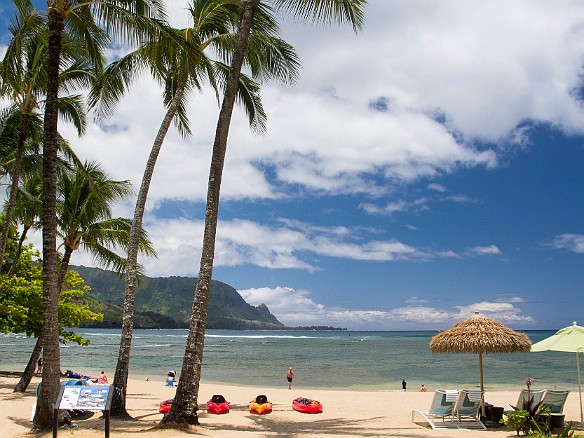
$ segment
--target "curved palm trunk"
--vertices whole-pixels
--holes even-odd
[[[65,252],[62,260],[58,278],[57,289],[60,293],[63,287],[64,281],[68,268],[72,254],[73,250],[70,246],[66,245],[65,248]]]
[[[35,372],[38,360],[40,358],[42,351],[41,336],[39,336],[36,342],[30,358],[21,378],[12,392],[25,392]]]
[[[44,123],[42,220],[43,224],[43,321],[41,341],[43,348],[44,363],[43,367],[42,384],[37,403],[33,424],[35,430],[52,430],[53,407],[57,397],[59,388],[60,366],[60,356],[58,330],[58,290],[56,236],[57,223],[56,219],[57,167],[57,138],[58,116],[57,105],[60,56],[62,34],[64,30],[64,19],[59,10],[55,0],[48,0],[48,18],[49,36],[47,82]]]
[[[28,135],[29,117],[28,115],[22,115],[21,129],[12,174],[12,179],[10,189],[9,201],[5,215],[5,220],[0,238],[0,266],[3,266],[3,264],[7,241],[13,214],[16,204],[16,198],[18,190],[18,186],[20,177],[20,170],[24,155],[25,141]]]
[[[126,408],[126,396],[133,328],[133,320],[135,304],[135,295],[137,272],[137,260],[141,230],[147,197],[155,166],[158,156],[169,128],[177,112],[179,103],[183,98],[186,88],[186,81],[178,84],[174,96],[160,127],[154,142],[147,162],[137,200],[129,239],[125,281],[125,293],[120,344],[118,357],[113,384],[114,389],[110,415],[119,418],[129,418]]]
[[[18,262],[20,256],[22,252],[22,248],[27,235],[28,231],[31,227],[30,225],[26,224],[25,224],[18,243],[16,254],[14,258],[14,260],[8,271],[7,276],[11,276]]]
[[[204,339],[212,276],[221,182],[231,119],[236,97],[236,92],[252,22],[260,0],[247,0],[240,23],[234,55],[228,77],[216,130],[209,177],[203,245],[198,279],[194,297],[189,329],[179,383],[171,409],[163,418],[160,427],[181,427],[185,424],[198,424],[197,405],[204,344]]]

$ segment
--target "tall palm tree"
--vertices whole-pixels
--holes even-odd
[[[171,123],[175,123],[183,135],[190,134],[189,122],[185,113],[185,101],[191,89],[201,89],[203,80],[207,80],[218,94],[218,84],[224,84],[229,67],[223,62],[228,60],[233,48],[234,31],[242,6],[241,0],[195,0],[190,3],[189,11],[192,18],[192,27],[175,31],[185,43],[170,46],[159,40],[149,42],[109,66],[93,91],[90,101],[98,106],[100,115],[110,114],[114,104],[141,70],[149,69],[155,78],[164,85],[163,99],[167,110],[152,147],[147,163],[136,203],[128,252],[125,282],[124,315],[122,319],[122,332],[114,382],[114,394],[110,414],[119,417],[128,417],[126,409],[126,391],[129,368],[136,284],[137,248],[137,231],[141,228],[148,192],[157,158]],[[296,76],[298,65],[296,54],[287,43],[266,31],[275,26],[266,15],[262,27],[250,36],[250,49],[247,63],[255,77],[275,77],[284,81],[291,80]],[[247,112],[251,128],[262,132],[265,126],[265,115],[259,94],[259,86],[245,74],[238,81],[237,96]],[[219,58],[213,60],[204,52],[210,48]]]
[[[56,218],[58,122],[58,100],[60,67],[63,62],[62,56],[63,38],[67,31],[85,42],[85,50],[95,67],[102,67],[102,50],[108,39],[103,37],[103,28],[112,34],[130,40],[146,34],[159,24],[148,18],[159,13],[161,4],[160,0],[109,0],[95,1],[73,0],[47,0],[49,39],[48,43],[47,82],[44,119],[43,176],[42,240],[43,244],[43,298],[44,316],[42,333],[44,353],[43,381],[32,426],[36,430],[50,430],[52,426],[52,412],[59,388],[60,362],[59,337],[57,321],[58,289],[58,277],[56,239],[57,222]]]
[[[216,129],[209,177],[203,243],[199,274],[195,291],[189,330],[181,372],[181,377],[170,412],[161,420],[161,427],[181,427],[185,424],[198,424],[198,417],[196,411],[204,345],[204,339],[212,275],[220,191],[228,134],[236,96],[236,89],[247,49],[248,37],[257,19],[257,14],[262,8],[262,0],[247,0],[241,16],[235,46]],[[363,21],[363,10],[367,0],[273,0],[272,4],[278,10],[291,13],[302,18],[324,21],[349,22],[356,31],[361,28]]]

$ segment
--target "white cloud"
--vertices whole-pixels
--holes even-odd
[[[501,254],[501,252],[499,248],[495,245],[491,245],[487,246],[478,246],[468,249],[467,253],[477,255],[497,255]]]
[[[577,253],[584,253],[584,235],[574,234],[563,234],[555,237],[548,245],[552,247],[558,249],[562,249]]]
[[[466,306],[456,306],[459,311],[459,318],[464,319],[473,315],[477,310],[481,315],[489,317],[503,324],[516,323],[531,323],[535,320],[530,316],[522,315],[520,309],[514,307],[513,303],[518,301],[514,300],[511,302],[481,302]]]
[[[313,257],[320,256],[348,260],[385,262],[403,260],[424,261],[436,258],[462,258],[456,252],[448,249],[437,251],[418,248],[395,239],[373,239],[379,230],[357,227],[325,227],[297,221],[282,219],[270,225],[238,219],[229,221],[219,221],[214,266],[232,266],[253,265],[270,269],[296,269],[314,271],[321,269]],[[147,276],[196,276],[198,272],[204,226],[203,221],[182,218],[153,220],[148,214],[143,223],[158,254],[158,258],[142,258],[138,261],[145,267]],[[73,253],[72,265],[94,266],[89,255],[80,250]],[[468,254],[475,256],[498,254],[495,246],[485,247],[476,247]],[[40,249],[41,245],[40,233],[31,233],[28,240]]]
[[[534,323],[534,319],[530,316],[522,314],[521,309],[517,308],[510,302],[505,303],[491,302],[481,302],[465,306],[457,306],[453,309],[440,309],[423,304],[428,302],[414,297],[408,300],[409,305],[394,308],[390,310],[353,310],[334,308],[328,308],[316,302],[309,297],[311,292],[284,287],[269,288],[265,287],[238,291],[248,303],[255,305],[266,304],[270,310],[280,321],[289,326],[308,325],[328,325],[356,330],[380,330],[403,329],[446,328],[457,322],[472,316],[477,311],[501,323],[523,326],[529,326]]]

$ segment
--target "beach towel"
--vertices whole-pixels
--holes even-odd
[[[469,401],[474,402],[482,401],[481,400],[481,391],[479,390],[468,390],[468,397]]]
[[[454,402],[457,400],[458,396],[458,390],[445,390],[445,394],[446,394],[445,400],[448,402]]]

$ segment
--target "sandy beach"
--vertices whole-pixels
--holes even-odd
[[[231,404],[231,411],[224,415],[215,415],[200,411],[201,426],[195,427],[188,431],[151,430],[163,415],[157,412],[160,401],[171,398],[176,390],[164,386],[164,382],[133,378],[128,383],[128,407],[134,421],[119,421],[112,418],[110,434],[117,437],[182,437],[192,435],[211,437],[297,437],[309,435],[313,437],[368,437],[383,436],[416,437],[472,437],[476,436],[505,437],[516,436],[504,427],[485,431],[455,430],[434,430],[412,422],[411,410],[427,410],[430,406],[434,387],[425,393],[410,391],[379,391],[309,390],[304,388],[288,390],[283,381],[282,388],[265,388],[208,384],[202,382],[199,402],[206,402],[214,394],[222,394]],[[30,415],[32,406],[35,400],[35,389],[39,379],[35,378],[25,395],[11,392],[18,379],[2,377],[0,381],[1,400],[0,437],[14,437],[27,435],[31,428]],[[59,429],[58,437],[104,437],[104,422],[101,412],[95,412],[91,418],[76,422],[78,429]],[[320,400],[324,407],[324,413],[315,415],[303,414],[291,409],[292,400],[299,396]],[[267,394],[273,403],[273,413],[260,416],[250,414],[247,408],[249,400],[260,394]],[[487,392],[486,401],[494,405],[507,407],[517,401],[518,391]],[[569,395],[565,409],[566,420],[579,420],[580,413],[578,393],[574,391]]]

